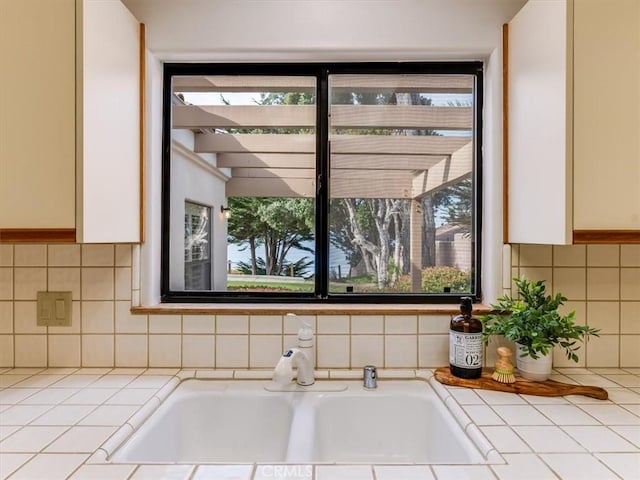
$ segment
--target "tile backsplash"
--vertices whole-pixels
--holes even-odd
[[[131,314],[131,305],[139,306],[140,292],[139,245],[52,245],[0,244],[0,367],[164,367],[236,369],[243,368],[273,368],[283,350],[296,344],[297,321],[284,315],[251,315],[175,314],[157,315]],[[602,329],[601,338],[592,338],[580,353],[580,366],[596,367],[640,367],[640,246],[553,246],[505,245],[504,292],[511,292],[511,278],[522,275],[546,280],[550,291],[561,291],[569,300],[566,307],[577,311],[579,320]],[[449,315],[309,315],[316,337],[316,368],[358,368],[373,363],[382,368],[426,368],[446,365],[448,361],[448,337]],[[71,327],[37,327],[36,322],[36,291],[72,291],[73,322]],[[576,366],[558,354],[554,361],[557,366]]]
[[[600,338],[591,337],[578,353],[580,360],[578,365],[567,359],[558,351],[554,357],[554,366],[619,367],[640,367],[640,245],[580,245],[560,246],[520,244],[505,247],[504,264],[511,266],[505,270],[503,287],[507,293],[515,292],[512,278],[523,276],[537,280],[544,280],[550,294],[560,292],[568,299],[564,307],[566,311],[575,309],[577,321],[601,329]]]

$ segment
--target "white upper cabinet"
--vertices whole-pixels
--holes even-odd
[[[636,241],[640,235],[640,2],[634,0],[530,0],[508,25],[508,75],[509,241],[513,243],[567,244],[582,242],[615,242]]]
[[[78,204],[77,215],[78,241],[87,243],[102,242],[140,242],[140,178],[141,173],[140,156],[140,24],[119,0],[85,0],[78,3],[82,21],[79,30],[78,61],[80,66],[78,81],[78,118],[77,127],[78,149],[78,197],[83,200]]]
[[[3,73],[0,79],[0,241],[25,241],[140,242],[141,138],[140,113],[141,109],[140,24],[119,0],[21,0],[0,2],[0,54],[3,60]]]

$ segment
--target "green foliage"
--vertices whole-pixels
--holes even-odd
[[[451,293],[468,293],[472,290],[470,286],[471,278],[470,273],[461,271],[454,267],[442,266],[432,267],[423,269],[422,274],[422,291],[430,293],[444,293],[445,287],[449,287]]]
[[[283,276],[291,276],[291,271],[293,268],[293,277],[302,277],[308,274],[308,268],[313,264],[313,260],[307,260],[306,256],[294,262],[284,261],[282,264],[278,265],[279,270],[272,273],[272,275]],[[266,275],[267,273],[265,260],[261,257],[256,258],[256,275]],[[246,262],[238,262],[236,267],[239,272],[246,275],[252,275],[252,267],[250,263]]]
[[[480,317],[483,324],[483,340],[486,345],[492,335],[503,335],[507,340],[521,344],[523,348],[523,356],[530,356],[535,359],[548,354],[555,345],[560,345],[564,350],[567,358],[577,362],[578,358],[576,352],[580,346],[577,342],[590,335],[598,336],[599,330],[583,325],[575,325],[575,311],[571,311],[567,316],[561,316],[557,309],[568,299],[558,292],[555,296],[547,295],[544,281],[534,281],[523,278],[514,280],[518,288],[519,299],[514,299],[507,295],[498,298],[498,303],[490,306],[496,312]]]

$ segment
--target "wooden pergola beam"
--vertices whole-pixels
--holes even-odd
[[[390,135],[330,135],[331,154],[412,155],[430,155],[443,156],[452,154],[470,142],[470,137],[460,136],[412,136]],[[316,140],[314,135],[294,134],[289,135],[281,134],[238,134],[196,133],[195,138],[195,152],[200,153],[314,153]]]
[[[467,130],[471,130],[473,125],[473,109],[469,107],[438,107],[415,105],[332,105],[331,110],[330,128],[393,129]],[[316,107],[312,105],[244,105],[218,106],[174,105],[172,110],[173,118],[173,128],[203,129],[213,128],[315,128]]]
[[[332,105],[331,110],[331,119],[330,124],[332,128],[373,128],[410,129],[453,130],[471,130],[473,126],[473,109],[469,107],[437,107],[417,105]]]
[[[384,93],[437,93],[470,94],[473,88],[473,77],[461,75],[441,76],[418,75],[331,75],[331,87],[333,92]],[[314,93],[316,81],[314,77],[294,76],[250,76],[217,75],[213,76],[179,76],[173,77],[173,92],[273,92]]]
[[[413,179],[412,194],[412,198],[421,198],[427,194],[433,193],[459,181],[466,176],[472,173],[473,165],[473,143],[469,142],[464,146],[454,153],[450,158],[443,160],[427,171],[418,173]]]
[[[430,168],[442,160],[444,156],[389,154],[385,155],[333,154],[331,158],[331,169],[355,169],[378,170],[424,170]],[[287,153],[224,153],[217,156],[217,166],[221,168],[258,168],[279,169],[284,168],[291,169],[295,168],[304,169],[315,168],[315,155],[311,154]]]

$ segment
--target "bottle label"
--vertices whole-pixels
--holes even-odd
[[[449,361],[451,365],[462,368],[482,368],[482,333],[467,333],[450,330],[450,338]]]

